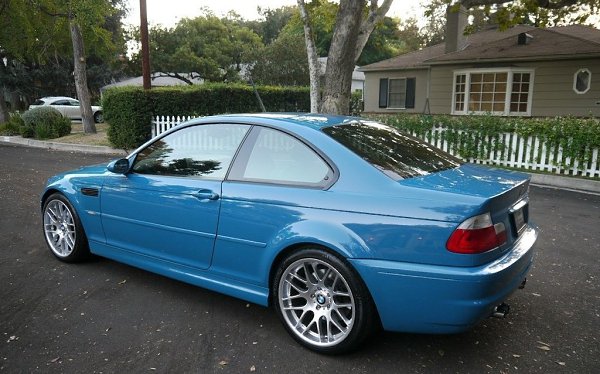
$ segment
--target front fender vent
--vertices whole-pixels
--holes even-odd
[[[85,187],[81,188],[81,193],[84,195],[88,196],[97,197],[99,194],[99,190],[96,188],[90,188]]]

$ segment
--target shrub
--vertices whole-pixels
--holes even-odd
[[[110,89],[104,92],[102,104],[105,120],[109,123],[108,134],[109,140],[114,147],[126,149],[132,149],[138,146],[150,138],[152,118],[157,115],[172,116],[203,116],[228,113],[243,113],[260,112],[260,107],[252,89],[249,85],[235,84],[210,83],[201,85],[157,88],[147,91],[137,87],[120,87]],[[310,108],[309,89],[304,87],[277,87],[263,86],[257,88],[267,111],[276,112],[286,111],[291,112],[306,111]]]
[[[22,137],[35,137],[39,139],[48,139],[61,137],[67,135],[71,132],[71,121],[67,118],[63,117],[58,110],[48,106],[43,106],[26,111],[22,116],[23,124],[20,131]]]
[[[23,120],[18,112],[10,114],[9,121],[1,125],[0,126],[0,135],[11,136],[20,135],[20,130],[24,125]]]

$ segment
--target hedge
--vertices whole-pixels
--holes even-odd
[[[201,85],[154,88],[146,91],[138,87],[124,87],[112,88],[104,92],[102,103],[105,121],[109,123],[108,134],[109,140],[114,147],[125,149],[133,149],[151,137],[151,124],[153,116],[159,115],[170,116],[203,116],[230,113],[244,113],[259,112],[260,108],[252,87],[240,84],[226,84],[210,83]],[[286,112],[308,111],[310,107],[309,89],[304,87],[277,87],[264,86],[256,88],[268,112]]]
[[[591,161],[593,149],[600,149],[600,118],[557,117],[543,118],[505,117],[486,115],[453,116],[445,115],[412,115],[408,114],[390,115],[372,115],[365,115],[370,118],[396,127],[421,137],[434,127],[446,130],[441,135],[451,148],[456,149],[462,158],[481,158],[490,152],[500,150],[505,146],[501,141],[499,135],[505,133],[514,133],[524,137],[535,136],[548,147],[562,146],[562,155],[578,161],[582,165]],[[486,138],[496,140],[492,142],[485,142]]]

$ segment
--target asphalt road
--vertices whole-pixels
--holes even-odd
[[[511,313],[505,320],[489,319],[466,334],[442,336],[378,332],[360,351],[345,356],[331,357],[315,354],[299,346],[286,333],[272,310],[208,291],[111,261],[98,258],[84,264],[68,265],[55,260],[44,243],[38,199],[46,179],[57,172],[83,165],[108,161],[108,157],[28,148],[0,143],[0,372],[105,372],[155,372],[358,373],[366,372],[417,373],[600,373],[600,196],[536,187],[531,188],[531,215],[542,230],[534,266],[525,289],[510,296]]]

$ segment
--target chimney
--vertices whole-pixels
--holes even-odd
[[[526,45],[530,43],[533,38],[533,36],[527,33],[523,32],[523,33],[518,34],[518,45]]]
[[[445,36],[445,53],[451,53],[462,49],[466,44],[466,38],[464,35],[464,30],[467,24],[468,18],[468,13],[466,8],[461,5],[456,10],[456,5],[450,5],[447,7],[446,14],[447,20]]]

